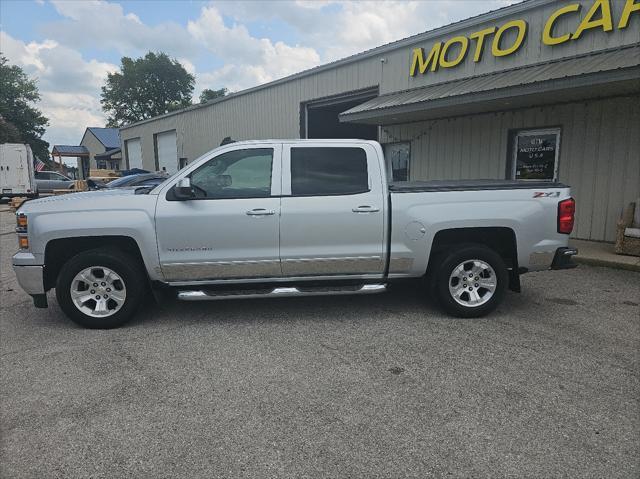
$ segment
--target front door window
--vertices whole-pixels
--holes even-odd
[[[237,150],[225,153],[214,158],[199,168],[191,174],[191,183],[198,196],[210,199],[225,198],[252,198],[269,197],[271,193],[271,177],[273,157],[273,149],[264,148],[260,149]]]

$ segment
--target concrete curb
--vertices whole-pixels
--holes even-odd
[[[573,258],[576,263],[580,264],[584,264],[594,266],[599,266],[632,271],[636,272],[640,272],[640,264],[625,263],[612,261],[604,259],[595,258],[589,257],[581,257],[578,255]]]

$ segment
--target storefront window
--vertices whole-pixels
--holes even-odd
[[[410,142],[398,142],[398,143],[384,144],[385,157],[387,161],[388,175],[392,182],[400,182],[409,181],[410,153]]]
[[[552,129],[522,130],[515,133],[512,157],[512,179],[521,180],[542,180],[553,181],[557,179],[560,135],[560,128],[554,128]]]

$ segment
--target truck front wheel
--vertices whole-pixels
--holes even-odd
[[[56,295],[58,303],[70,319],[82,326],[93,329],[108,329],[118,327],[130,320],[135,313],[144,296],[146,280],[142,267],[136,259],[121,251],[103,248],[79,253],[64,264],[58,276],[56,284]]]
[[[444,255],[441,262],[437,265],[435,273],[435,292],[439,302],[445,311],[453,316],[469,318],[483,316],[494,310],[503,299],[508,283],[508,271],[502,258],[494,251],[482,245],[464,245],[450,251]]]

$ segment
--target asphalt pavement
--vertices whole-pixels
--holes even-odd
[[[49,309],[37,309],[16,284],[9,258],[17,248],[12,214],[3,211],[0,216],[0,474],[1,478],[338,477],[638,477],[640,473],[640,273],[587,266],[568,271],[524,274],[522,294],[510,293],[495,314],[483,319],[455,319],[445,316],[424,295],[420,285],[404,285],[378,296],[280,299],[148,305],[128,327],[109,331],[83,330],[66,319],[50,293]]]

